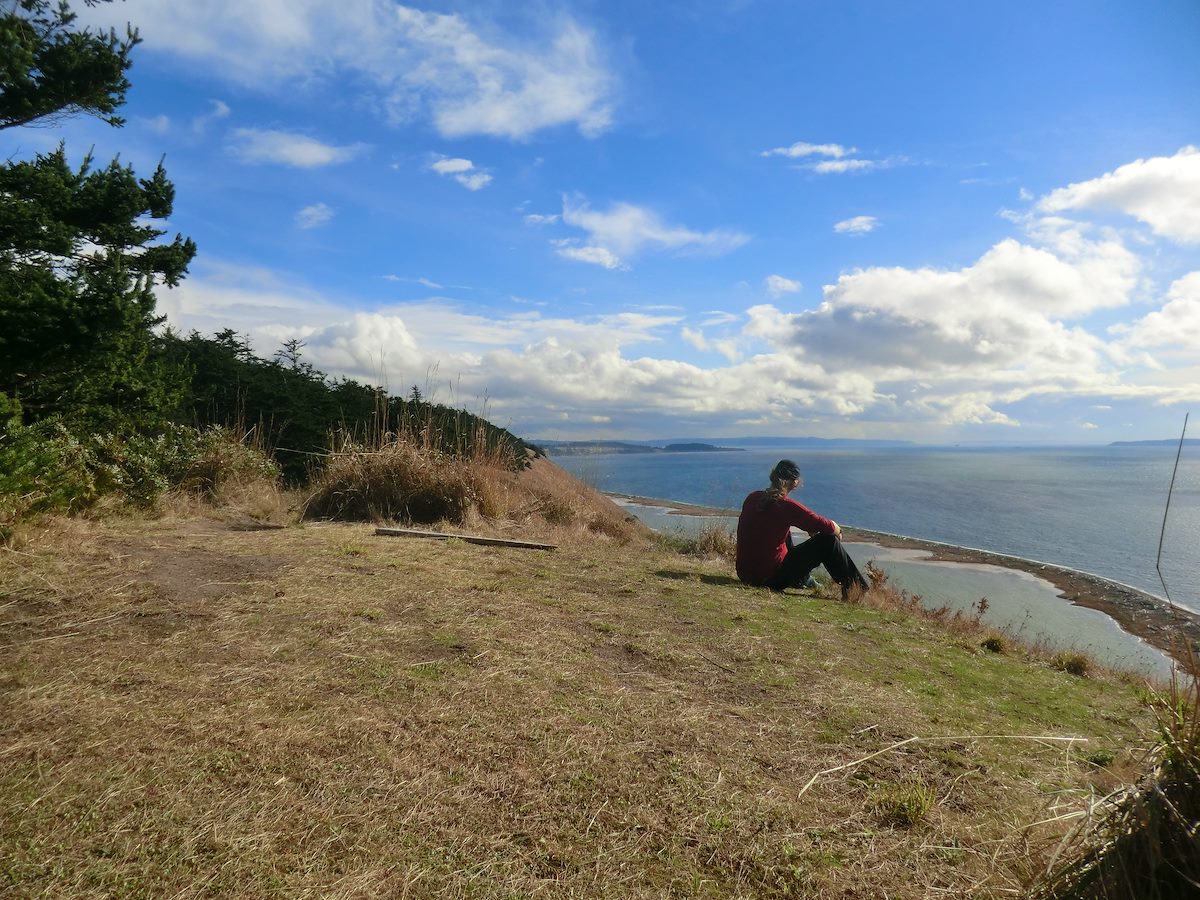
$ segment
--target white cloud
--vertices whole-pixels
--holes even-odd
[[[543,128],[574,123],[584,135],[595,136],[612,125],[611,95],[615,81],[602,62],[593,35],[572,20],[563,19],[545,44],[535,49],[508,47],[485,40],[459,16],[427,13],[401,6],[395,9],[402,35],[420,52],[421,64],[408,73],[405,80],[424,94],[439,132],[450,137],[482,134],[522,139]]]
[[[486,18],[426,12],[385,0],[304,0],[249,2],[242,0],[207,0],[203,3],[164,3],[159,0],[129,0],[80,10],[82,23],[122,28],[126,20],[136,23],[145,41],[145,52],[164,52],[252,90],[286,92],[355,87],[366,92],[366,100],[395,120],[429,119],[446,138],[482,134],[522,140],[543,129],[570,125],[591,137],[611,127],[617,80],[606,61],[598,35],[567,15],[528,19],[528,33],[507,33]]]
[[[319,203],[302,208],[297,213],[295,219],[297,227],[304,229],[312,229],[328,223],[334,216],[334,210],[325,203]]]
[[[455,176],[455,180],[468,189],[472,191],[478,191],[484,187],[492,181],[492,175],[480,172],[476,172],[469,175],[459,175]]]
[[[812,171],[822,174],[840,174],[857,171],[866,171],[884,166],[886,164],[878,161],[859,159],[842,159],[840,160],[827,160],[816,163],[811,166]]]
[[[232,131],[229,145],[232,152],[237,158],[246,163],[274,163],[300,168],[316,168],[348,162],[358,156],[368,148],[362,144],[336,146],[323,143],[306,135],[286,131],[243,128]]]
[[[1119,353],[1080,326],[1070,323],[1094,310],[1127,302],[1136,281],[1136,264],[1105,243],[1079,245],[1069,257],[1009,240],[1001,241],[972,265],[959,270],[874,268],[845,275],[827,289],[819,309],[787,317],[772,308],[750,310],[759,332],[809,362],[831,371],[851,360],[855,373],[869,382],[876,405],[892,408],[896,415],[939,423],[1007,423],[1010,418],[997,406],[1040,395],[1126,395],[1136,390],[1122,384],[1116,362]]]
[[[192,128],[195,133],[200,134],[207,130],[208,126],[213,123],[225,119],[231,115],[231,108],[224,102],[218,99],[212,99],[210,103],[210,109],[207,113],[194,117],[192,121]]]
[[[707,352],[711,351],[719,353],[731,362],[736,362],[739,355],[737,341],[729,339],[709,340],[702,331],[685,326],[681,330],[680,336],[687,343],[699,350]]]
[[[775,274],[771,274],[764,280],[764,284],[767,291],[771,296],[776,298],[789,293],[796,293],[802,290],[802,286],[800,282]]]
[[[556,247],[556,253],[562,257],[576,261],[599,265],[609,269],[623,268],[624,264],[619,257],[606,248],[595,246],[579,246],[577,242],[567,239],[563,239],[550,242]]]
[[[547,215],[541,214],[528,214],[524,216],[524,222],[529,225],[539,226],[544,225],[553,224],[559,221],[560,217],[558,214],[551,214]]]
[[[1192,272],[1177,280],[1170,286],[1165,305],[1160,309],[1129,325],[1118,325],[1113,328],[1114,333],[1123,336],[1130,347],[1139,348],[1183,349],[1193,354],[1200,354],[1200,272]]]
[[[711,327],[730,324],[740,320],[741,316],[729,312],[718,310],[711,310],[704,313],[706,317],[700,324],[704,327]]]
[[[473,163],[469,160],[458,158],[447,158],[443,157],[432,163],[431,168],[439,174],[454,174],[471,171],[474,167]]]
[[[834,232],[841,234],[860,235],[872,232],[879,225],[876,217],[865,215],[860,215],[835,223],[833,227]]]
[[[862,172],[880,168],[887,168],[905,162],[904,157],[891,157],[881,160],[851,158],[858,152],[856,148],[833,143],[815,144],[804,142],[798,142],[786,147],[777,147],[760,153],[762,157],[781,156],[791,159],[800,159],[808,157],[827,157],[819,161],[808,163],[797,167],[810,170],[819,174],[842,174],[850,172]]]
[[[166,135],[171,129],[171,122],[170,117],[164,114],[142,120],[147,129],[159,135]]]
[[[393,274],[379,276],[384,280],[396,283],[412,283],[419,284],[433,290],[439,290],[443,289],[443,285],[427,278],[423,277],[414,278],[404,277]]]
[[[492,176],[482,171],[477,170],[472,161],[466,159],[441,157],[433,162],[430,167],[436,173],[453,177],[457,182],[472,191],[480,190],[492,181]]]
[[[647,249],[653,249],[720,254],[732,251],[750,239],[742,233],[720,230],[698,232],[685,227],[668,225],[654,211],[628,203],[616,203],[604,212],[592,210],[585,202],[564,198],[562,223],[584,230],[589,235],[582,247],[577,240],[557,241],[558,253],[568,258],[601,264],[610,269],[625,265],[625,260]]]
[[[1188,145],[1172,156],[1135,160],[1097,178],[1055,190],[1040,200],[1037,207],[1041,212],[1052,213],[1068,210],[1116,210],[1145,222],[1157,234],[1182,243],[1200,244],[1200,149]]]
[[[305,339],[312,363],[326,372],[403,387],[438,370],[457,394],[438,398],[456,404],[487,396],[490,410],[519,429],[539,428],[568,411],[572,422],[599,415],[630,429],[645,421],[703,423],[758,422],[775,433],[821,421],[887,422],[914,435],[938,426],[1015,425],[1030,402],[1084,399],[1090,405],[1110,405],[1119,399],[1159,403],[1198,396],[1194,377],[1130,377],[1152,372],[1134,346],[1200,332],[1200,272],[1176,280],[1158,319],[1145,315],[1136,329],[1110,341],[1084,327],[1098,309],[1118,309],[1135,289],[1140,271],[1111,240],[1090,240],[1052,230],[1053,247],[1003,240],[966,267],[947,270],[874,267],[844,275],[824,290],[820,306],[794,313],[763,303],[743,312],[710,311],[701,327],[686,326],[681,313],[636,311],[571,319],[547,317],[536,311],[469,313],[441,301],[371,307],[362,300],[328,298],[269,274],[250,270],[202,270],[162,296],[161,308],[181,330],[231,327],[251,334],[264,354],[291,336]],[[718,364],[694,364],[674,358],[670,340],[723,357]],[[603,248],[575,246],[561,249],[603,259]]]
[[[784,156],[788,158],[798,158],[815,155],[831,157],[838,159],[858,152],[852,147],[848,148],[838,144],[815,144],[804,142],[798,142],[786,147],[778,147],[761,153],[763,157],[776,156]]]

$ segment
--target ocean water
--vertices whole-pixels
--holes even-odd
[[[769,469],[782,457],[796,460],[805,482],[792,496],[819,513],[847,525],[1019,556],[1100,575],[1162,597],[1165,593],[1156,571],[1156,557],[1177,448],[1166,446],[1125,447],[995,448],[916,447],[856,449],[775,449],[720,453],[620,454],[553,458],[556,463],[601,490],[738,510],[747,492],[767,486]],[[1171,499],[1160,567],[1173,601],[1200,612],[1200,449],[1185,446]]]

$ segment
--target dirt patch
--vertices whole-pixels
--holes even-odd
[[[244,592],[253,586],[273,583],[288,562],[285,558],[269,554],[245,553],[205,547],[205,541],[218,536],[247,530],[234,524],[199,520],[186,523],[176,531],[156,533],[151,539],[133,541],[123,540],[114,545],[114,552],[128,557],[146,583],[153,586],[164,600],[179,605],[190,605]],[[255,539],[248,534],[239,542],[242,548],[250,549]]]

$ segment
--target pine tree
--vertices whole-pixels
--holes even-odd
[[[140,179],[118,160],[95,170],[90,155],[76,168],[70,165],[63,145],[54,152],[0,165],[0,392],[20,402],[27,422],[55,415],[95,428],[152,428],[164,421],[180,398],[184,379],[162,357],[153,289],[156,284],[177,285],[196,251],[194,242],[179,235],[167,244],[159,240],[165,233],[146,222],[171,215],[175,191],[161,163],[149,179]],[[139,39],[132,29],[122,41],[114,34],[71,30],[75,17],[64,0],[53,7],[47,0],[11,0],[0,18],[0,128],[43,122],[75,113],[93,114],[116,127],[122,122],[113,112],[124,102],[130,51]]]

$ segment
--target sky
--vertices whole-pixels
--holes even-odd
[[[464,408],[530,439],[640,439],[768,435],[1074,445],[1178,437],[1185,413],[1200,411],[1200,11],[1197,0],[983,0],[552,2],[397,3],[390,0],[129,0],[79,10],[81,23],[139,28],[123,128],[80,117],[0,134],[4,158],[26,158],[64,143],[71,159],[119,157],[147,177],[161,158],[176,187],[175,211],[164,227],[195,239],[200,251],[179,288],[158,290],[159,311],[181,332],[235,329],[267,358],[287,339],[303,340],[303,358],[320,370]]]

